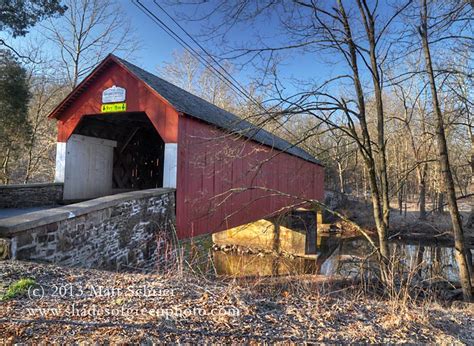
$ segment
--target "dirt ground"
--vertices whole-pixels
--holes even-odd
[[[168,275],[154,275],[114,273],[95,270],[73,269],[24,262],[0,261],[0,274],[3,294],[11,284],[25,278],[34,278],[35,285],[12,299],[0,301],[0,336],[4,343],[75,342],[139,342],[148,343],[161,342],[275,342],[284,343],[341,342],[474,344],[474,305],[458,303],[449,307],[428,299],[421,302],[377,296],[363,291],[360,287],[317,282],[317,278],[308,276],[240,281],[212,281],[187,273]]]

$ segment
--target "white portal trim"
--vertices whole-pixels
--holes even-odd
[[[56,155],[55,182],[58,183],[64,183],[65,178],[66,158],[66,143],[64,142],[57,142],[56,149]]]
[[[176,188],[177,176],[177,159],[178,143],[165,143],[164,156],[163,186],[165,188]]]

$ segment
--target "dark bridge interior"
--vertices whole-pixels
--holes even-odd
[[[145,189],[163,187],[163,174],[164,142],[148,118],[145,113],[115,113],[104,115],[89,115],[84,117],[74,132],[74,134],[113,140],[117,142],[117,146],[114,150],[113,169],[113,188],[118,189]]]

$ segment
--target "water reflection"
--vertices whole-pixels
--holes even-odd
[[[249,254],[238,254],[233,252],[227,253],[220,251],[215,251],[213,254],[214,264],[218,275],[235,276],[239,277],[248,276],[274,276],[294,274],[313,273],[317,273],[316,262],[317,261],[299,257],[293,258],[278,257],[270,255],[261,256]]]
[[[317,255],[290,258],[281,256],[254,254],[243,254],[232,252],[213,251],[214,264],[218,275],[242,277],[247,276],[268,276],[305,274],[340,275],[344,277],[354,277],[360,274],[373,261],[365,257],[372,252],[370,245],[364,238],[343,238],[331,235],[317,237]],[[398,242],[390,243],[390,249],[398,270],[415,274],[422,278],[435,278],[453,281],[457,280],[457,268],[454,256],[454,249],[450,247],[428,246],[421,244],[405,244]]]

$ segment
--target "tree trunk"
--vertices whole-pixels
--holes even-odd
[[[445,195],[444,192],[440,191],[437,196],[437,207],[436,209],[438,214],[440,214],[444,213],[444,199]]]
[[[399,181],[398,182],[398,191],[397,195],[398,203],[399,214],[402,215],[403,211],[403,188],[404,184]],[[400,180],[399,178],[398,180]]]
[[[340,162],[338,162],[338,173],[339,179],[340,191],[343,195],[345,193],[345,189],[344,186],[345,186],[344,182],[344,178],[343,171],[344,171]]]
[[[420,244],[418,247],[417,255],[416,260],[416,265],[417,273],[419,277],[419,279],[422,279],[423,269],[423,260],[425,248]]]
[[[455,255],[459,270],[459,275],[463,293],[463,297],[465,301],[472,301],[472,289],[469,270],[467,260],[465,243],[461,220],[457,204],[454,181],[452,176],[445,133],[443,117],[440,107],[438,99],[436,83],[434,75],[428,38],[427,12],[427,0],[422,0],[422,7],[421,24],[419,31],[421,37],[426,67],[426,72],[428,73],[430,88],[432,96],[432,104],[436,119],[436,134],[440,165],[446,191],[448,206],[451,217],[453,228],[455,243]]]
[[[388,244],[388,237],[386,225],[383,218],[381,207],[379,190],[377,184],[375,165],[374,161],[367,163],[369,176],[369,180],[371,192],[373,211],[379,242],[379,246],[380,252],[383,258],[381,263],[382,267],[382,270],[386,270],[384,266],[390,257],[389,249]]]
[[[381,195],[380,190],[377,184],[377,179],[376,168],[371,143],[371,139],[366,119],[366,108],[365,99],[359,72],[357,57],[358,55],[356,46],[353,40],[351,28],[343,5],[342,0],[338,0],[339,9],[341,14],[341,18],[343,22],[347,44],[349,51],[350,65],[352,69],[353,75],[354,86],[357,97],[357,101],[359,109],[359,119],[363,141],[363,148],[360,148],[367,170],[373,208],[373,213],[378,235],[380,255],[381,255],[380,266],[383,277],[386,273],[386,265],[390,258],[389,254],[387,226],[381,204]]]
[[[367,197],[368,188],[367,183],[366,170],[366,166],[364,166],[363,169],[363,193],[364,201],[367,207],[368,204]]]
[[[471,180],[469,188],[469,192],[470,194],[474,194],[474,138],[472,134],[471,135],[471,160],[470,164],[471,170]],[[470,200],[470,209],[471,207],[470,213],[467,224],[467,227],[472,228],[474,225],[474,195],[469,198]],[[471,128],[470,131],[471,133]]]
[[[427,188],[426,173],[428,168],[426,162],[422,167],[418,166],[417,169],[418,184],[419,198],[419,219],[422,220],[426,220],[427,215],[426,210]]]
[[[389,189],[387,167],[386,150],[384,130],[385,126],[384,121],[384,110],[382,92],[382,84],[379,70],[380,66],[377,61],[375,27],[375,19],[369,10],[367,5],[366,0],[357,0],[358,6],[363,19],[369,44],[370,59],[372,82],[374,88],[377,119],[377,140],[380,178],[380,191],[382,202],[382,217],[385,228],[389,228],[390,205],[389,196]]]
[[[423,179],[419,186],[419,200],[420,204],[419,209],[419,219],[424,220],[426,219],[426,183]]]
[[[9,173],[8,169],[10,158],[11,153],[11,149],[9,146],[6,152],[4,161],[2,165],[2,169],[4,177],[3,178],[3,184],[8,184],[9,182]]]
[[[34,135],[33,135],[28,146],[28,153],[27,158],[26,171],[23,183],[26,184],[29,182],[31,176],[32,170],[33,157],[34,141]]]

